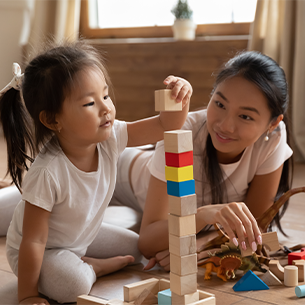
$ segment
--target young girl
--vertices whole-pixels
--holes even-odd
[[[14,79],[2,92],[0,106],[1,120],[8,147],[8,161],[9,171],[17,187],[22,190],[22,199],[16,207],[7,235],[7,257],[12,270],[18,277],[18,296],[20,304],[49,304],[44,298],[39,296],[39,292],[59,302],[75,302],[78,295],[88,294],[96,278],[119,269],[133,262],[139,262],[140,258],[137,248],[137,234],[108,225],[102,224],[104,212],[111,198],[115,185],[118,157],[125,147],[153,143],[162,139],[164,130],[181,128],[186,118],[192,89],[188,82],[173,76],[166,78],[164,82],[172,91],[172,97],[183,103],[183,111],[174,113],[163,113],[155,117],[130,123],[115,120],[115,108],[109,96],[110,84],[107,72],[95,49],[83,42],[51,48],[33,59],[27,66],[23,76],[17,65]],[[39,149],[41,149],[23,181],[23,170],[28,168],[28,163]],[[32,155],[27,157],[26,151]]]
[[[255,220],[274,203],[275,198],[290,188],[289,170],[289,161],[292,151],[287,143],[288,126],[284,123],[288,106],[288,98],[287,85],[284,72],[271,58],[257,52],[245,52],[228,61],[217,77],[210,101],[206,110],[197,111],[189,114],[183,129],[192,130],[193,137],[194,175],[197,198],[197,210],[196,219],[197,233],[201,231],[208,225],[220,223],[228,235],[236,245],[246,248],[245,236],[248,237],[251,248],[255,251],[258,243],[262,242],[260,231]],[[154,151],[141,152],[135,149],[124,152],[119,161],[117,184],[112,203],[122,202],[140,211],[144,210],[139,239],[139,248],[145,257],[152,259],[147,268],[152,267],[156,261],[167,270],[169,269],[168,236],[168,210],[165,171],[164,143],[160,142]],[[129,163],[129,179],[120,168],[127,168]],[[281,229],[278,215],[275,220]]]

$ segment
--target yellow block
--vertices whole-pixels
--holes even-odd
[[[180,167],[172,167],[166,166],[165,168],[165,172],[166,180],[168,180],[178,182],[190,180],[194,179],[193,178],[193,167],[191,164],[190,166]]]

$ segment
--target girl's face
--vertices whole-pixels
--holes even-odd
[[[224,81],[217,86],[208,105],[207,112],[207,127],[211,137],[214,146],[217,151],[218,161],[224,164],[232,163],[238,161],[246,147],[256,142],[261,135],[266,133],[268,129],[274,129],[278,124],[280,120],[276,123],[270,123],[271,113],[267,105],[267,99],[257,86],[240,76],[237,76]]]
[[[89,145],[107,140],[110,136],[116,113],[115,108],[108,94],[108,87],[101,71],[96,68],[88,68],[76,74],[76,79],[74,87],[72,88],[70,96],[64,101],[62,109],[56,118],[60,132],[58,134],[59,138],[70,143],[76,145]]]

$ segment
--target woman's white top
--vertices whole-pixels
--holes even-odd
[[[105,141],[97,144],[98,154],[98,167],[96,172],[84,172],[75,167],[59,147],[49,142],[39,154],[26,175],[22,185],[23,189],[22,199],[16,208],[7,235],[7,244],[18,250],[22,239],[22,229],[25,201],[50,212],[48,237],[46,248],[65,248],[81,255],[85,254],[87,248],[92,242],[97,234],[102,222],[104,213],[112,196],[115,186],[117,170],[117,162],[120,154],[126,147],[128,138],[126,122],[115,120],[110,137]]]

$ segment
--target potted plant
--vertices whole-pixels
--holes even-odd
[[[187,2],[187,0],[178,0],[178,2],[176,5],[171,11],[175,17],[174,25],[173,26],[174,38],[178,40],[193,40],[195,37],[196,26],[192,19],[192,16],[193,12],[189,6]]]

